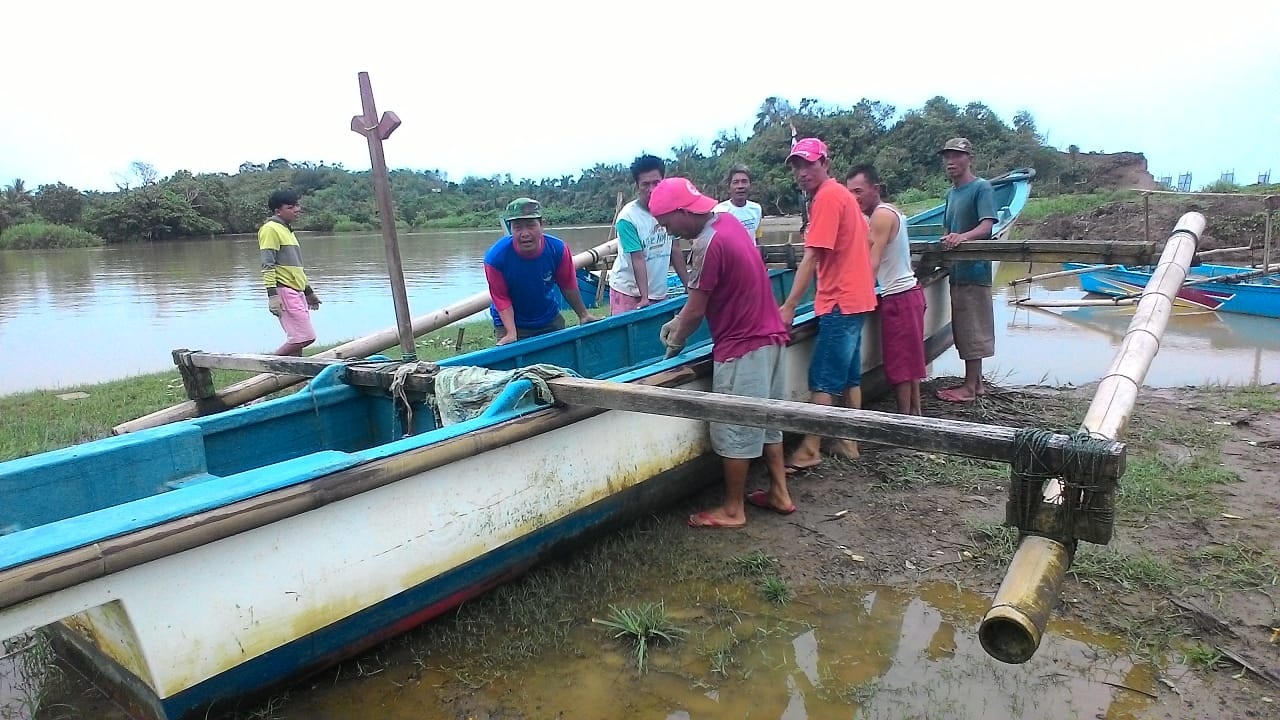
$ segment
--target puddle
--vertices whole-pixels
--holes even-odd
[[[475,690],[459,681],[455,663],[464,658],[432,657],[421,663],[391,661],[386,671],[333,684],[319,683],[304,694],[292,693],[286,716],[333,720],[373,714],[385,718],[650,718],[672,720],[733,717],[790,720],[813,718],[891,719],[910,718],[1135,719],[1157,691],[1155,668],[1126,656],[1120,639],[1099,634],[1073,622],[1053,621],[1037,655],[1025,665],[1005,665],[985,655],[975,634],[990,598],[949,585],[924,585],[916,595],[885,587],[862,587],[801,595],[782,607],[767,604],[755,588],[744,584],[699,591],[708,595],[665,604],[671,619],[688,633],[676,644],[650,646],[647,673],[638,673],[632,646],[611,638],[609,629],[594,623],[574,628],[565,652],[547,653]],[[626,597],[621,602],[632,607],[640,601]]]
[[[53,677],[57,670],[47,664],[49,649],[42,639],[27,634],[0,642],[0,720],[31,720],[33,710],[45,697],[52,684]]]

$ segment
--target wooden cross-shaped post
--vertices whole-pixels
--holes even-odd
[[[367,138],[372,166],[372,177],[391,284],[403,362],[416,362],[415,344],[396,232],[395,217],[388,173],[382,144],[402,122],[394,112],[384,112],[380,119],[377,113],[368,72],[359,72],[358,77],[363,113],[352,118],[351,129]]]

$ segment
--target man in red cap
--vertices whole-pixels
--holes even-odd
[[[701,194],[686,178],[665,178],[652,192],[648,209],[670,234],[692,241],[686,305],[661,331],[661,339],[671,353],[682,351],[686,341],[706,317],[713,344],[713,391],[752,397],[782,399],[785,373],[783,353],[790,336],[772,292],[772,284],[753,238],[733,214],[712,212],[718,201]],[[781,431],[711,422],[710,433],[713,450],[722,457],[726,497],[720,507],[691,515],[687,524],[697,528],[740,528],[746,524],[744,501],[785,515],[795,511],[786,483]],[[764,455],[771,479],[770,488],[743,495],[751,460]]]
[[[818,320],[818,333],[810,365],[808,379],[812,403],[831,406],[842,400],[845,407],[861,408],[861,335],[866,316],[876,308],[875,279],[871,266],[868,224],[855,198],[846,187],[829,175],[830,161],[827,147],[819,138],[804,138],[795,144],[787,160],[800,187],[812,197],[809,210],[810,221],[804,238],[805,253],[796,271],[792,290],[780,310],[787,327],[792,325],[797,305],[817,275],[814,310]],[[819,466],[821,437],[806,435],[785,466],[788,473]],[[858,458],[857,443],[847,440],[835,440],[836,454]]]

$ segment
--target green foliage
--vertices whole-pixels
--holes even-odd
[[[1220,179],[1207,184],[1202,189],[1203,192],[1223,193],[1239,193],[1242,189],[1239,184],[1231,180]]]
[[[749,137],[722,132],[708,144],[687,140],[669,150],[668,173],[688,177],[709,195],[726,195],[728,169],[739,162],[753,170],[752,195],[768,214],[798,214],[801,198],[786,162],[794,127],[798,136],[820,136],[829,146],[833,160],[832,174],[839,179],[856,163],[874,162],[893,199],[903,204],[943,197],[948,187],[936,153],[946,139],[959,135],[969,137],[977,146],[974,171],[988,177],[1022,166],[1037,169],[1039,195],[1058,187],[1072,187],[1084,169],[1073,157],[1045,146],[1030,113],[1021,110],[1008,125],[983,103],[961,107],[940,96],[902,114],[891,105],[866,98],[850,107],[829,106],[809,97],[795,103],[772,96],[762,103]],[[351,172],[340,166],[276,158],[264,163],[244,161],[235,174],[177,172],[163,179],[144,161],[131,164],[131,182],[110,193],[82,192],[60,183],[40,187],[33,196],[17,179],[0,196],[0,230],[36,215],[50,221],[75,225],[113,242],[162,240],[213,234],[255,232],[267,214],[264,201],[273,190],[289,187],[301,194],[304,211],[297,228],[315,231],[373,230],[380,224],[369,171]],[[574,176],[514,180],[510,175],[468,176],[455,183],[439,170],[396,170],[389,172],[397,228],[499,228],[498,211],[516,196],[541,199],[549,226],[612,222],[619,192],[628,200],[635,192],[625,161],[593,166]]]
[[[39,220],[34,220],[11,226],[0,233],[0,249],[72,248],[96,246],[104,244],[102,238],[77,228]]]

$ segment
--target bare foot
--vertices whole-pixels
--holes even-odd
[[[974,391],[962,385],[944,389],[940,389],[934,394],[938,399],[946,402],[957,403],[963,403],[972,402],[976,399],[976,395]]]
[[[785,472],[789,475],[818,467],[821,463],[821,456],[802,456],[798,454],[793,456],[785,462]]]
[[[848,459],[858,459],[860,456],[859,448],[857,442],[845,439],[836,439],[831,442],[830,452],[834,455]]]
[[[746,523],[745,517],[741,518],[731,518],[724,514],[723,509],[718,508],[696,513],[688,517],[688,525],[692,528],[709,528],[736,529],[744,527]]]

